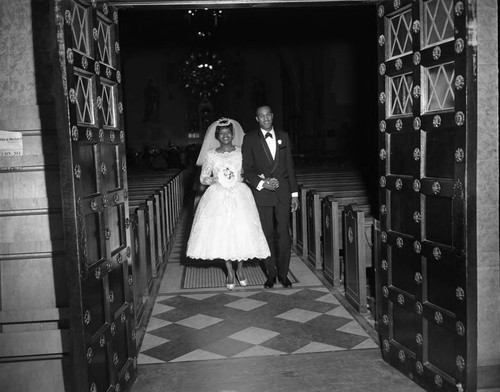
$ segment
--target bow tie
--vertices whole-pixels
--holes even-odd
[[[266,132],[265,136],[266,140],[268,137],[273,138],[273,136],[271,132]]]

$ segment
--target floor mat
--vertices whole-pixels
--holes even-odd
[[[218,263],[210,263],[203,261],[187,265],[186,265],[183,272],[182,283],[182,289],[188,289],[226,287],[226,270],[225,266],[222,262]],[[244,264],[244,269],[248,284],[248,286],[262,286],[267,279],[261,264],[260,262],[249,262]],[[298,279],[297,279],[290,270],[287,278],[293,283],[298,283]]]

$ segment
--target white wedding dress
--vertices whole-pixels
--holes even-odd
[[[210,260],[218,259],[236,261],[246,260],[255,258],[264,259],[270,256],[270,251],[265,237],[262,230],[259,216],[251,190],[242,180],[241,172],[242,168],[242,156],[240,147],[231,152],[219,153],[214,150],[209,150],[201,172],[200,179],[201,183],[208,184],[207,180],[212,176],[219,180],[215,183],[209,186],[200,200],[195,214],[186,253],[187,257],[195,259]]]

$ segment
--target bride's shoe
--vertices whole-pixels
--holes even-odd
[[[229,279],[226,280],[226,286],[229,290],[233,290],[235,287],[235,279],[233,276],[232,282],[234,283],[229,283]]]
[[[244,287],[248,285],[247,279],[243,279],[245,280],[240,280],[239,282],[242,287]]]
[[[239,280],[239,284],[243,287],[247,286],[248,284],[246,277],[245,279]]]
[[[238,274],[238,282],[240,282],[240,286],[244,287],[247,286],[248,286],[248,282],[246,277],[242,279],[240,279],[240,273],[239,275],[237,271],[236,274],[237,276]],[[243,275],[242,273],[241,275]]]

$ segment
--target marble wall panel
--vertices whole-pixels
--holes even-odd
[[[62,220],[62,216],[57,214],[40,211],[39,213],[2,216],[2,225],[10,229],[4,231],[0,241],[0,255],[10,255],[18,253],[59,252],[64,250],[64,240]]]
[[[0,261],[1,279],[1,311],[18,310],[47,309],[56,308],[58,304],[65,305],[61,299],[68,297],[64,295],[66,292],[64,274],[65,269],[64,262],[64,258],[46,258],[18,259],[4,260]],[[53,283],[59,281],[58,285]]]
[[[9,78],[8,72],[5,71],[8,69],[9,60],[8,51],[6,47],[6,42],[4,39],[0,39],[0,70],[2,70],[0,73],[0,81],[7,81]],[[3,30],[0,26],[0,35],[3,34]],[[2,93],[0,91],[0,97]]]
[[[30,4],[23,0],[18,2],[14,2],[7,12],[10,20],[8,33],[9,37],[7,45],[10,53],[18,53],[22,52],[33,51],[33,44],[32,17]]]
[[[63,367],[69,368],[67,357],[62,359],[49,359],[37,361],[25,362],[0,363],[0,383],[4,392],[25,391],[39,391],[64,392],[69,390],[65,388],[65,380],[68,376],[63,373],[69,370]]]
[[[500,343],[499,314],[499,302],[498,293],[500,270],[498,266],[498,253],[479,253],[478,257],[483,265],[487,267],[479,267],[477,273],[478,281],[482,283],[478,285],[478,302],[481,306],[478,310],[477,330],[478,338],[478,366],[482,366],[500,363],[499,352]],[[497,293],[495,296],[495,287]]]
[[[54,169],[52,171],[39,169],[41,170],[24,171],[20,172],[12,171],[13,172],[2,173],[2,187],[0,187],[0,203],[5,203],[10,201],[10,208],[14,210],[17,200],[24,199],[38,199],[53,198],[60,195],[59,186],[59,171]],[[57,205],[57,200],[53,203]],[[34,207],[29,208],[33,209]]]
[[[8,72],[10,77],[9,106],[25,106],[36,105],[36,85],[34,63],[34,56],[32,51],[30,52],[11,52]]]
[[[477,176],[477,199],[478,209],[485,208],[485,205],[494,205],[497,200],[498,202],[498,166],[495,166],[495,160],[485,160],[479,161],[478,159]],[[491,140],[492,143],[495,143],[495,140]]]
[[[41,1],[20,0],[13,2],[2,2],[0,9],[0,33],[2,37],[0,41],[0,68],[7,71],[1,72],[0,86],[0,128],[9,130],[20,129],[37,129],[48,126],[39,120],[44,117],[44,113],[39,113],[35,105],[49,103],[54,105],[53,86],[53,67],[57,65],[52,51],[57,43],[53,38],[55,35],[54,26],[47,22],[50,10],[50,1]],[[16,108],[22,108],[23,116],[16,116]],[[52,118],[50,123],[53,127],[55,122]],[[55,111],[51,109],[52,117]],[[7,112],[5,108],[10,108]]]
[[[499,165],[498,152],[499,134],[498,101],[498,6],[496,0],[477,1],[477,39],[478,69],[477,82],[478,86],[477,95],[477,138],[478,142],[477,161],[477,254],[477,278],[478,296],[477,300],[478,318],[477,322],[478,332],[478,366],[500,364],[500,301],[499,215]]]
[[[478,30],[478,50],[482,52],[478,59],[478,64],[498,64],[498,59],[497,55],[498,51],[498,42],[496,38],[498,33],[497,18],[498,18],[497,9],[498,5],[496,0],[478,0],[477,26]]]
[[[35,105],[6,106],[1,109],[5,116],[0,118],[0,129],[14,131],[35,130],[39,130],[46,127],[53,128],[55,127],[55,120],[53,117],[55,109],[53,105],[47,107],[44,105]],[[35,91],[31,91],[28,93],[35,95]],[[32,84],[31,88],[34,88],[34,84]]]

